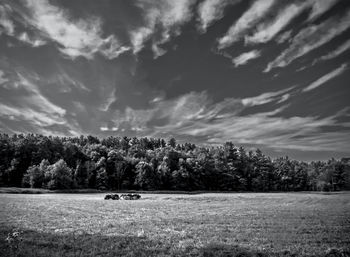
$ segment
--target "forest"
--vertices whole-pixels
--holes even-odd
[[[344,158],[337,160],[333,158],[327,161],[305,162],[291,159],[287,157],[271,158],[263,154],[261,150],[247,151],[242,147],[235,146],[231,141],[219,146],[200,146],[190,143],[179,144],[174,138],[168,140],[156,138],[116,137],[112,136],[102,139],[92,136],[68,137],[57,137],[34,134],[0,134],[0,187],[27,187],[53,189],[83,189],[87,188],[103,190],[160,190],[203,191],[250,191],[259,192],[282,191],[334,191],[350,189],[350,158]]]

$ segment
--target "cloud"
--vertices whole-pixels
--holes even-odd
[[[28,33],[24,32],[20,34],[17,38],[17,39],[30,45],[33,47],[38,47],[46,44],[47,43],[43,40],[38,38],[37,39],[33,39],[29,37]]]
[[[224,10],[228,5],[232,5],[236,4],[240,2],[240,0],[205,0],[205,1],[201,3],[198,7],[198,16],[199,23],[200,23],[198,27],[201,32],[206,32],[207,28],[213,23],[218,20],[222,18],[224,14]]]
[[[4,78],[5,73],[1,70],[0,71],[0,85],[4,84],[4,83],[8,82],[8,80],[5,76]]]
[[[290,149],[306,151],[335,150],[339,151],[344,150],[348,151],[346,142],[349,142],[348,131],[330,132],[322,131],[326,127],[343,127],[347,130],[349,126],[337,122],[338,114],[328,117],[322,118],[309,116],[303,117],[296,116],[287,118],[280,114],[287,107],[285,106],[265,112],[256,113],[248,115],[241,115],[242,110],[246,108],[240,104],[240,100],[231,98],[216,104],[205,101],[196,108],[190,109],[193,116],[187,115],[190,119],[181,119],[181,122],[170,120],[164,125],[154,127],[155,132],[150,136],[158,136],[171,134],[180,139],[182,138],[189,139],[193,141],[199,140],[209,144],[221,144],[227,141],[232,141],[238,144],[249,144],[258,145],[275,149]],[[216,106],[220,106],[221,112],[214,115],[209,118],[207,114],[216,109]],[[198,93],[196,97],[203,98]]]
[[[320,57],[316,59],[313,63],[314,64],[318,62],[332,59],[337,57],[343,53],[350,49],[350,39],[349,39],[339,46],[334,50],[327,54]]]
[[[347,68],[347,64],[343,63],[341,66],[334,70],[323,76],[318,79],[302,90],[304,92],[306,92],[314,89],[322,85],[332,79],[342,74]]]
[[[116,91],[115,87],[106,99],[104,103],[101,105],[100,110],[101,110],[105,112],[109,110],[111,105],[117,100],[116,95],[115,97]]]
[[[82,82],[77,79],[73,78],[70,74],[61,67],[59,66],[60,67],[56,67],[55,72],[53,75],[48,78],[47,83],[52,84],[58,85],[60,89],[61,92],[71,92],[73,87],[74,88],[80,90],[80,91],[91,92],[91,89],[87,88]]]
[[[142,26],[129,32],[133,51],[136,54],[143,48],[146,41],[160,31],[154,39],[153,37],[153,45],[157,46],[152,48],[155,50],[155,56],[159,55],[159,51],[158,45],[167,42],[171,37],[171,36],[180,34],[181,30],[180,31],[181,26],[190,20],[193,14],[191,9],[193,4],[195,3],[195,0],[179,0],[175,1],[171,0],[158,1],[144,0],[137,0],[137,6],[143,11],[145,24]],[[161,53],[164,54],[163,48]]]
[[[233,64],[234,62],[235,67],[246,64],[249,60],[255,59],[259,57],[260,57],[261,53],[259,50],[252,50],[252,51],[244,53],[232,59]]]
[[[74,59],[79,56],[82,56],[89,59],[93,58],[95,53],[99,53],[110,59],[116,58],[118,56],[122,53],[128,50],[128,47],[122,46],[113,34],[105,38],[102,37],[102,23],[100,19],[96,17],[91,17],[88,19],[75,19],[65,10],[51,4],[46,0],[26,0],[26,4],[32,13],[32,17],[28,22],[43,33],[49,39],[58,43],[59,45],[59,50],[65,55]]]
[[[278,44],[281,44],[289,40],[290,40],[292,34],[292,30],[289,30],[277,36],[276,39],[275,39]]]
[[[252,5],[238,20],[234,25],[232,25],[224,36],[218,39],[218,48],[221,49],[228,47],[242,38],[247,31],[255,25],[270,11],[272,6],[275,4],[275,0],[256,0]]]
[[[312,21],[316,19],[333,7],[339,0],[310,0],[310,1],[312,4],[312,9],[309,15],[308,20],[308,21]]]
[[[162,100],[152,103],[152,107],[148,109],[136,110],[129,107],[122,112],[117,110],[114,116],[113,123],[108,126],[101,126],[101,130],[105,132],[114,131],[132,131],[140,136],[163,137],[170,134],[181,140],[189,140],[206,144],[221,144],[229,140],[239,144],[257,145],[278,150],[285,149],[308,151],[334,150],[341,151],[348,151],[346,142],[350,141],[348,134],[349,124],[339,122],[338,118],[345,115],[349,111],[345,110],[328,117],[298,116],[284,117],[283,112],[288,104],[274,109],[274,104],[286,101],[291,95],[292,87],[280,91],[264,93],[260,95],[242,99],[236,98],[227,98],[215,103],[206,92],[191,92],[173,99]],[[243,111],[250,107],[268,103],[275,103],[266,107],[271,110],[244,115]],[[337,132],[326,132],[330,128],[343,128]]]
[[[268,103],[279,100],[278,104],[279,103],[286,101],[289,98],[290,94],[284,94],[284,93],[285,93],[293,89],[295,87],[292,87],[285,89],[275,92],[267,92],[262,94],[258,96],[251,97],[242,99],[242,102],[244,106],[253,106],[260,105]],[[281,96],[283,93],[284,95],[282,96]]]
[[[291,96],[291,94],[285,94],[283,95],[282,95],[281,99],[276,103],[281,103],[287,101]]]
[[[268,21],[258,25],[253,35],[245,37],[245,42],[249,44],[265,43],[271,40],[291,22],[295,18],[303,12],[307,6],[306,2],[302,3],[293,3],[288,5],[279,12],[274,19]]]
[[[19,128],[21,132],[33,132],[37,133],[50,134],[54,133],[58,135],[76,135],[82,132],[79,127],[72,119],[68,121],[67,116],[70,116],[65,109],[52,102],[51,100],[44,95],[36,84],[40,79],[37,74],[21,73],[17,72],[8,82],[7,91],[12,91],[12,94],[6,97],[2,95],[0,106],[0,117],[11,124],[15,124],[14,127]],[[15,94],[16,101],[12,101]],[[10,132],[11,126],[7,126]]]
[[[272,69],[278,67],[284,67],[288,65],[296,59],[325,44],[332,40],[335,37],[341,34],[347,30],[350,26],[350,9],[342,16],[332,17],[321,23],[317,25],[312,25],[305,28],[300,31],[293,39],[290,46],[284,51],[274,60],[268,64],[264,72],[268,72]]]
[[[4,33],[8,35],[13,35],[15,31],[15,26],[13,22],[9,19],[9,17],[8,13],[12,12],[12,11],[11,7],[5,4],[0,6],[0,36],[3,32]]]

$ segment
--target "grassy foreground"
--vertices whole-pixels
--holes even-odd
[[[104,194],[0,194],[0,256],[211,256],[346,256],[350,256],[350,193],[325,194],[319,193],[260,193],[212,194],[208,193],[195,195],[143,194],[140,201],[103,201]],[[4,239],[15,229],[21,231],[21,236],[10,243]]]

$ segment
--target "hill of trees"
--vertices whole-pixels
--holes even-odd
[[[149,138],[110,137],[101,139],[91,136],[69,137],[57,137],[29,134],[15,134],[10,136],[6,134],[0,134],[0,186],[28,187],[54,189],[89,188],[116,190],[181,190],[246,191],[286,191],[317,190],[330,191],[350,189],[350,158],[338,160],[320,161],[308,163],[291,159],[287,157],[272,159],[264,154],[259,150],[247,152],[243,147],[237,147],[230,141],[219,147],[201,147],[190,143],[178,144],[173,137],[169,140]]]

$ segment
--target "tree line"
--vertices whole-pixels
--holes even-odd
[[[350,158],[335,160],[306,162],[294,160],[284,157],[273,159],[265,155],[258,149],[254,151],[247,151],[242,147],[236,147],[231,141],[216,147],[203,147],[190,143],[178,144],[174,138],[167,140],[156,138],[107,137],[102,139],[92,136],[68,137],[56,137],[33,134],[16,134],[12,135],[0,134],[0,186],[10,186],[55,189],[92,188],[106,190],[184,190],[189,191],[198,190],[221,191],[330,191],[350,189]]]

